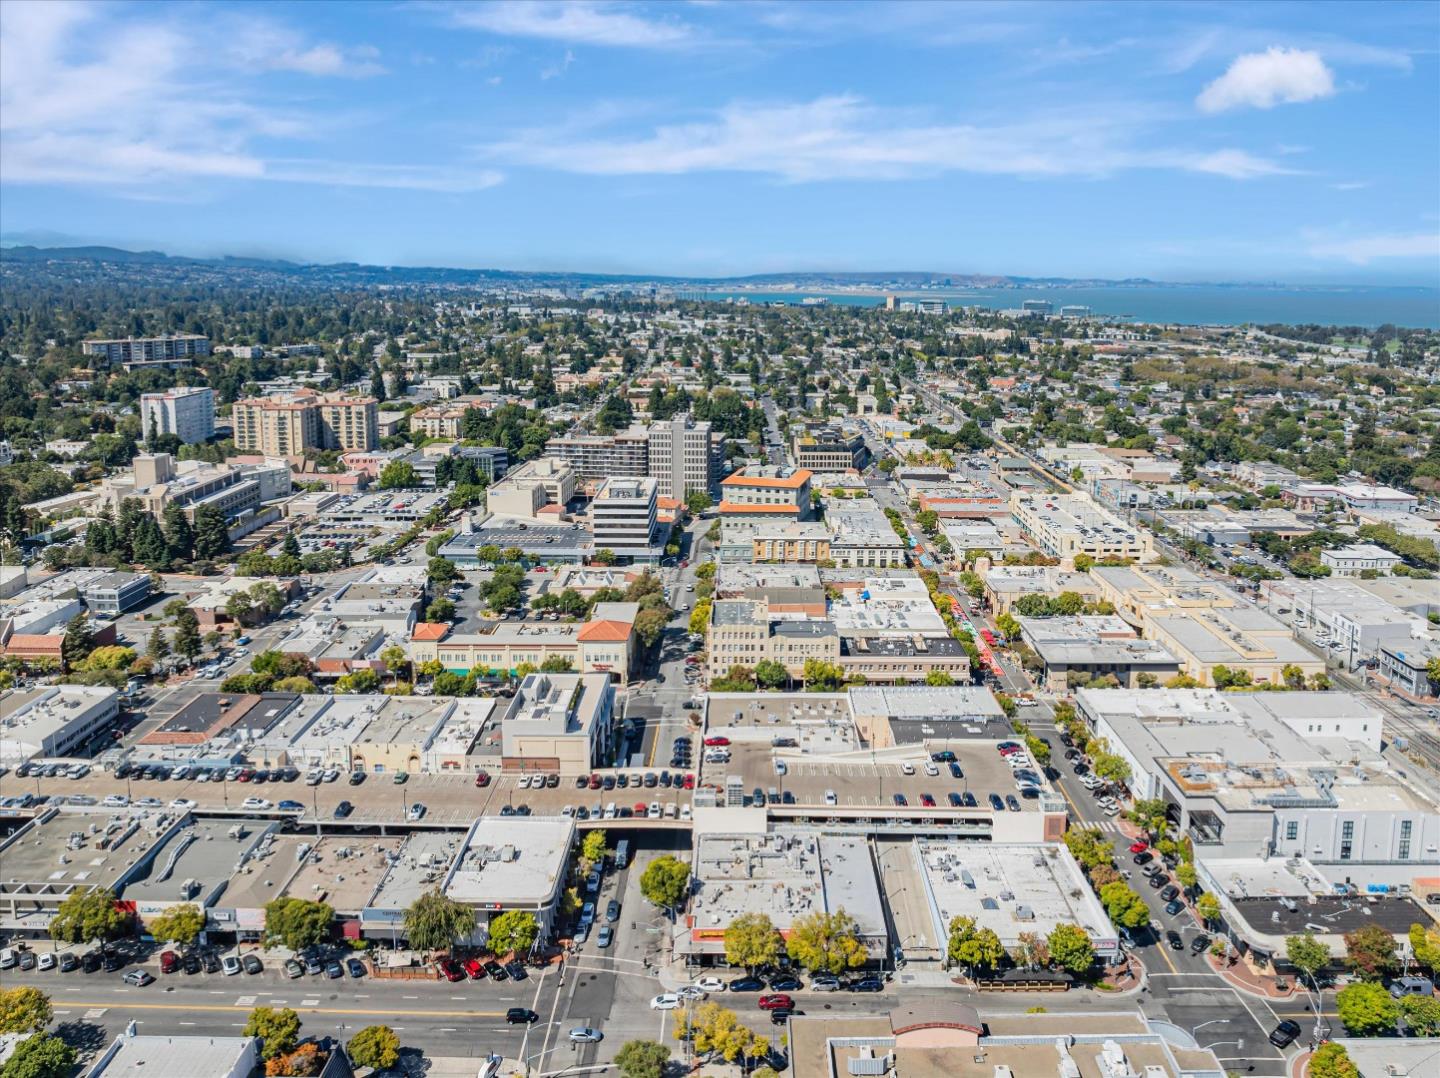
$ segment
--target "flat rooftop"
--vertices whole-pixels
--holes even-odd
[[[867,841],[861,836],[825,836],[811,830],[775,834],[696,834],[691,868],[698,886],[691,905],[691,942],[723,946],[723,928],[744,913],[765,913],[783,934],[797,918],[818,912],[833,912],[843,907],[856,920],[863,938],[884,940],[886,933],[883,904]]]
[[[429,890],[440,887],[456,857],[467,842],[467,835],[452,832],[418,831],[407,836],[394,858],[370,904],[373,909],[405,910],[418,897]]]
[[[88,1078],[193,1078],[197,1075],[229,1075],[249,1050],[254,1037],[168,1036],[136,1035],[119,1037],[97,1068],[85,1071]],[[259,1060],[258,1047],[252,1058]]]
[[[758,693],[754,694],[711,694],[707,697],[706,733],[723,734],[737,740],[770,742],[775,738],[795,738],[803,751],[817,753],[850,752],[860,748],[860,740],[852,718],[848,698],[842,694],[805,693],[787,694]]]
[[[65,812],[37,817],[0,846],[0,894],[30,893],[39,888],[62,894],[72,889],[94,886],[113,887],[135,861],[149,853],[179,825],[178,815],[161,809],[152,812],[133,809],[97,809],[82,814]]]
[[[138,902],[196,901],[227,881],[244,854],[259,838],[259,831],[253,823],[247,821],[236,834],[236,820],[196,820],[175,833],[142,873],[125,884],[120,898]],[[188,880],[199,884],[199,891],[188,891],[185,886]]]
[[[496,817],[478,820],[469,832],[444,884],[445,893],[452,899],[470,904],[501,903],[509,907],[544,907],[562,881],[576,830],[572,817]]]
[[[1010,844],[915,842],[913,853],[932,907],[936,938],[943,938],[953,917],[968,916],[980,927],[990,927],[1008,947],[1017,943],[1021,932],[1046,935],[1059,923],[1074,923],[1083,928],[1100,951],[1117,947],[1117,934],[1068,850],[1060,843]]]
[[[404,840],[397,836],[381,838],[357,835],[353,836],[320,838],[301,860],[299,846],[293,851],[298,860],[297,869],[283,888],[283,896],[326,902],[343,915],[357,913],[367,907],[391,867],[391,858],[398,855]]]

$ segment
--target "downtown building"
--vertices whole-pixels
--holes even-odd
[[[377,400],[370,397],[349,397],[337,394],[323,395],[305,388],[287,396],[255,398],[235,402],[232,412],[235,440],[238,450],[272,456],[300,456],[306,449],[373,450],[379,445]]]
[[[723,460],[725,440],[707,421],[696,421],[689,414],[653,424],[648,432],[648,476],[658,481],[658,496],[683,501],[692,491],[709,495],[716,485]]]
[[[82,354],[86,356],[103,357],[108,366],[122,365],[127,370],[149,366],[189,366],[196,356],[202,357],[211,355],[211,342],[206,336],[182,334],[147,338],[89,340],[81,342]]]
[[[645,477],[649,475],[649,430],[642,424],[611,435],[569,435],[550,439],[546,446],[546,455],[567,462],[582,480],[601,480],[611,477]]]
[[[176,387],[163,392],[142,394],[140,404],[142,425],[141,436],[148,442],[153,435],[174,435],[187,444],[201,443],[213,438],[215,431],[215,406],[213,390],[207,387]]]

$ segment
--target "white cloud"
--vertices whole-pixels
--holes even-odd
[[[1440,233],[1415,233],[1397,234],[1391,233],[1337,240],[1313,242],[1308,251],[1313,258],[1338,259],[1361,266],[1379,259],[1440,258]]]
[[[563,76],[576,59],[572,50],[567,49],[560,60],[542,69],[539,76],[542,81],[544,81]]]
[[[1137,150],[1130,145],[1135,121],[1120,110],[1051,112],[1042,120],[996,126],[920,122],[909,112],[878,108],[854,96],[842,95],[789,104],[731,103],[702,120],[659,126],[647,135],[610,137],[577,133],[572,129],[532,131],[482,148],[499,160],[588,174],[623,175],[734,171],[770,175],[792,183],[854,179],[893,180],[952,172],[962,172],[1040,177],[1069,175],[1097,177],[1130,168],[1164,168],[1249,179],[1287,172],[1274,163],[1241,151]]]
[[[1334,76],[1317,51],[1272,47],[1261,53],[1249,53],[1236,58],[1225,73],[1205,87],[1195,100],[1201,112],[1216,113],[1244,107],[1267,109],[1283,103],[1298,103],[1331,96],[1335,91]]]
[[[570,3],[553,0],[500,0],[494,3],[457,5],[450,9],[452,19],[457,25],[504,35],[552,40],[573,44],[644,48],[666,48],[686,43],[693,38],[693,28],[677,20],[656,20],[643,17],[623,5],[602,0],[580,0]]]
[[[1373,185],[1368,181],[1346,181],[1333,183],[1329,185],[1331,189],[1344,192],[1368,189]]]
[[[262,87],[247,77],[279,69],[320,76],[356,76],[373,73],[379,55],[373,50],[311,43],[275,24],[259,20],[188,23],[167,14],[156,19],[112,18],[113,7],[80,3],[7,0],[0,8],[0,182],[113,187],[128,197],[162,198],[183,196],[189,180],[272,180],[443,191],[474,190],[499,182],[498,172],[352,163],[279,161],[259,148],[265,142],[310,140],[321,126],[317,118],[292,106],[259,103]],[[198,67],[195,58],[203,54],[209,62]],[[225,31],[212,43],[217,26]]]

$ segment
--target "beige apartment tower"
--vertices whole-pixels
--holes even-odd
[[[296,456],[308,449],[372,450],[378,447],[378,407],[375,399],[327,395],[303,390],[289,396],[236,401],[232,411],[235,441],[238,449],[273,456]]]

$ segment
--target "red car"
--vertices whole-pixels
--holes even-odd
[[[472,957],[464,961],[463,967],[467,975],[473,980],[478,980],[485,979],[486,974],[482,964],[478,959]]]
[[[634,813],[635,817],[640,818],[646,817],[649,808],[645,802],[637,802],[634,806]]]
[[[1137,840],[1129,846],[1129,851],[1133,854],[1138,854],[1144,852],[1148,849],[1148,844],[1142,840]]]
[[[794,1003],[792,996],[781,993],[761,995],[757,1003],[761,1009],[768,1010],[793,1009]]]
[[[243,769],[237,777],[237,781],[247,783],[251,781],[255,773],[253,769]]]
[[[482,770],[476,773],[474,784],[477,788],[482,788],[488,786],[491,781],[488,772]]]
[[[436,960],[437,966],[449,982],[457,982],[465,979],[466,973],[454,959],[447,957],[441,957]]]
[[[180,958],[178,954],[172,950],[167,950],[160,955],[160,968],[162,973],[167,974],[173,973],[179,968],[180,962]]]
[[[683,789],[688,790],[693,790],[695,787],[695,776],[691,773],[687,773],[684,777],[682,785]]]
[[[708,747],[725,747],[730,745],[730,740],[728,737],[717,735],[706,737],[704,743]]]
[[[688,560],[682,560],[678,566],[683,569],[688,567],[689,563]]]
[[[999,751],[1002,756],[1009,756],[1021,751],[1020,746],[1010,745],[1000,746]]]
[[[601,777],[597,774],[593,773],[589,777],[588,786],[592,790],[600,789],[602,785]]]
[[[921,804],[925,807],[935,807],[936,804],[935,799],[931,794],[926,793],[921,795]]]

